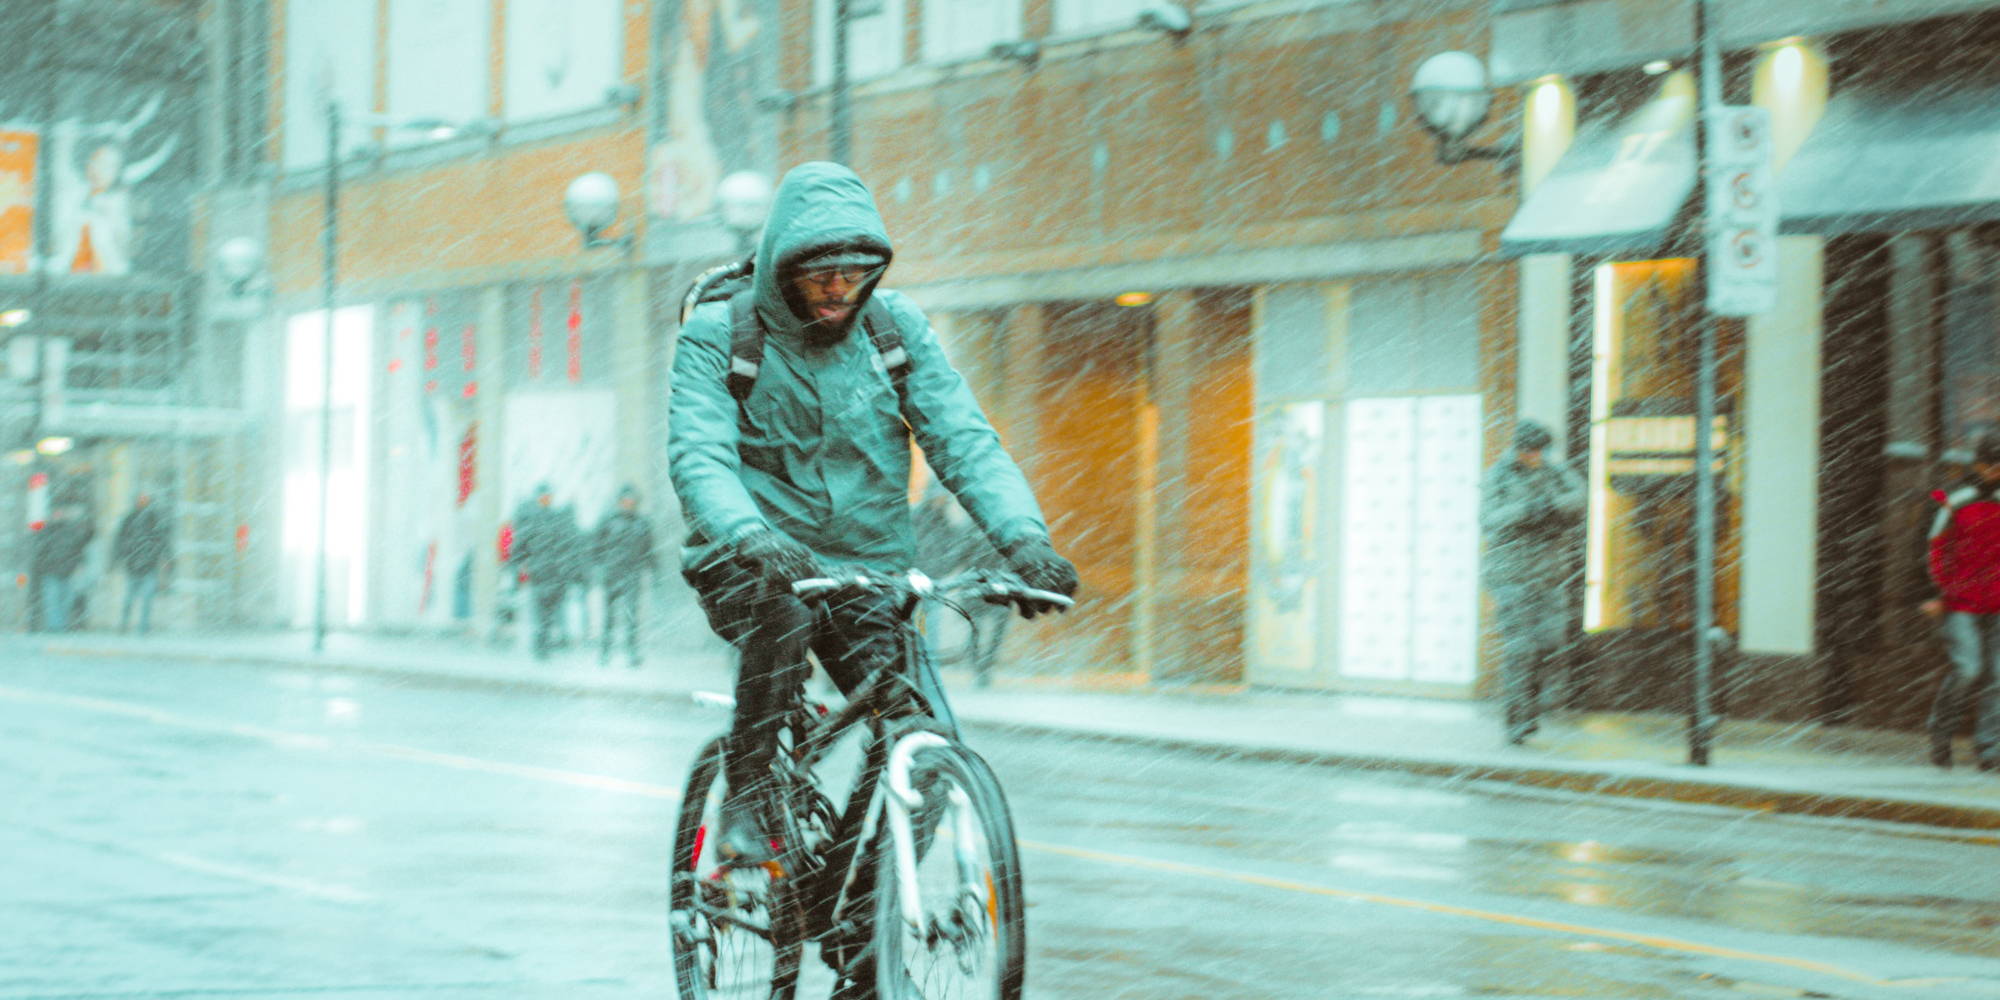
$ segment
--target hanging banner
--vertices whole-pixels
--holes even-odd
[[[0,129],[0,273],[20,274],[30,271],[33,239],[33,221],[39,136],[34,132],[20,129]]]

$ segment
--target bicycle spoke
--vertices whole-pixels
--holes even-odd
[[[680,1000],[765,1000],[772,997],[789,997],[797,976],[800,946],[795,935],[784,933],[779,915],[790,912],[777,865],[735,866],[724,863],[709,832],[719,828],[719,811],[724,792],[719,777],[720,748],[712,744],[690,777],[676,831],[672,873],[669,879],[669,918],[676,979]]]
[[[878,896],[877,929],[883,960],[877,983],[886,1000],[1016,1000],[1021,984],[1023,937],[1017,863],[1011,829],[996,781],[960,747],[937,752],[933,764],[918,783],[924,802],[912,812],[918,918],[914,928],[905,917],[898,882],[904,874],[892,871]]]

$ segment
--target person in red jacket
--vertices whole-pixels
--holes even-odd
[[[1967,701],[1977,698],[1973,746],[1980,770],[2000,772],[2000,427],[1980,431],[1972,441],[1971,479],[1957,490],[1932,494],[1940,506],[1929,535],[1928,556],[1930,575],[1939,595],[1923,603],[1924,612],[1939,621],[1950,664],[1936,693],[1929,720],[1931,762],[1942,769],[1952,767],[1952,739],[1964,714]]]

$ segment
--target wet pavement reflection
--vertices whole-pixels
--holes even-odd
[[[677,700],[577,697],[274,669],[64,657],[10,663],[0,675],[0,855],[11,859],[0,915],[0,998],[200,995],[526,997],[669,996],[662,869],[679,782],[697,746],[724,721]],[[994,762],[1013,799],[1028,872],[1031,998],[1157,998],[1889,996],[2000,997],[2000,849],[1938,832],[1174,753],[980,730],[971,741]]]

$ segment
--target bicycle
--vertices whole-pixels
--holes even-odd
[[[796,990],[806,945],[814,945],[842,983],[873,987],[880,1000],[937,1000],[969,996],[1019,1000],[1025,971],[1024,901],[1018,852],[1005,796],[989,765],[937,722],[918,680],[925,663],[913,613],[926,600],[969,616],[964,602],[1033,600],[1068,607],[1068,597],[1028,587],[1010,573],[976,569],[936,582],[913,570],[900,578],[857,576],[799,581],[792,589],[810,601],[851,593],[897,595],[901,656],[863,679],[840,710],[796,697],[773,758],[770,785],[774,860],[749,865],[725,859],[711,840],[725,795],[721,737],[705,745],[690,773],[675,830],[669,911],[675,979],[682,1000],[736,997],[790,1000]],[[860,760],[844,807],[838,808],[816,769],[857,726],[861,732]],[[730,705],[727,695],[697,695],[713,705]],[[975,985],[952,991],[952,974]]]
[[[1012,611],[1005,608],[971,608],[963,618],[955,615],[926,622],[924,632],[931,644],[934,661],[941,666],[970,665],[975,685],[980,688],[989,688]]]

